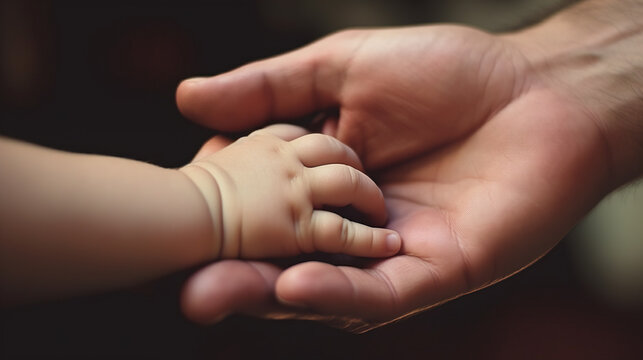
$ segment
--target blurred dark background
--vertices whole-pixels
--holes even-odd
[[[214,131],[190,123],[178,113],[173,99],[177,83],[185,77],[217,74],[248,62],[297,48],[328,33],[349,26],[390,26],[455,20],[491,30],[511,29],[539,18],[570,1],[501,1],[360,0],[340,1],[251,0],[221,1],[73,1],[0,0],[1,90],[0,134],[60,149],[120,156],[170,167],[183,166]],[[629,203],[631,208],[620,213],[610,208],[602,212],[622,215],[604,223],[600,212],[534,266],[499,284],[399,322],[362,335],[354,335],[319,324],[294,321],[270,321],[234,315],[219,324],[207,327],[191,324],[179,313],[178,292],[189,271],[138,288],[83,298],[3,310],[0,314],[0,359],[26,359],[38,357],[93,358],[198,358],[247,359],[253,358],[362,359],[401,358],[405,359],[450,358],[509,359],[520,358],[619,359],[643,357],[641,244],[640,197]],[[618,244],[609,224],[627,235],[622,247],[606,249],[604,243]],[[639,226],[637,231],[624,231],[618,222],[629,218]]]

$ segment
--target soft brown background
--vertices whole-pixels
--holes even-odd
[[[459,0],[455,1],[407,0],[403,1],[361,0],[297,1],[293,0],[181,1],[70,1],[0,0],[1,103],[0,134],[66,150],[122,156],[166,166],[178,166],[188,161],[203,141],[215,133],[184,120],[176,109],[173,98],[175,86],[184,77],[220,73],[242,64],[301,46],[327,33],[349,26],[386,26],[449,21],[463,22],[495,31],[510,29],[533,22],[570,1]],[[189,272],[177,274],[148,285],[112,293],[5,310],[0,313],[0,359],[47,357],[90,359],[98,358],[347,359],[459,359],[567,358],[572,359],[639,358],[643,357],[642,292],[641,191],[627,190],[600,207],[590,221],[532,267],[500,284],[359,337],[315,323],[288,321],[267,321],[237,315],[209,328],[188,323],[178,311],[178,290]]]

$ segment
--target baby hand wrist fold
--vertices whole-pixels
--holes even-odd
[[[208,169],[208,165],[204,163],[191,163],[178,170],[183,173],[189,178],[198,190],[207,206],[209,213],[210,224],[212,237],[213,248],[212,259],[220,259],[223,255],[224,230],[223,207],[220,187],[215,175]]]

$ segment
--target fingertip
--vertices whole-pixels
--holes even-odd
[[[180,299],[180,307],[183,314],[186,318],[193,322],[204,325],[213,323],[221,320],[227,315],[223,312],[219,312],[214,308],[209,300],[216,295],[213,291],[210,281],[205,281],[205,276],[192,276],[184,286],[181,292]]]
[[[379,229],[372,229],[373,233],[372,238],[372,246],[368,247],[364,245],[363,250],[357,252],[355,255],[369,257],[389,257],[398,253],[401,247],[401,237],[397,233],[387,229]]]
[[[272,297],[273,284],[277,277],[280,270],[272,265],[246,262],[235,260],[223,260],[207,266],[193,275],[186,283],[181,293],[180,306],[183,313],[189,320],[202,324],[210,324],[223,320],[229,313],[242,312],[264,307]]]
[[[385,240],[385,247],[387,251],[390,255],[393,255],[400,251],[401,245],[401,239],[400,235],[394,232],[391,232],[386,235]]]
[[[309,286],[309,278],[306,272],[299,271],[302,265],[295,265],[284,272],[277,280],[275,286],[275,295],[279,302],[286,305],[299,306],[304,306],[304,304],[301,300],[300,295],[306,292],[306,290]]]
[[[195,117],[194,108],[194,103],[193,101],[199,89],[199,84],[204,82],[207,78],[203,77],[195,77],[193,78],[189,78],[181,81],[177,87],[175,94],[175,100],[178,108],[181,114],[186,117],[191,119]]]
[[[223,131],[241,131],[256,127],[270,119],[272,115],[273,98],[266,91],[266,79],[261,71],[250,67],[242,67],[229,72],[206,78],[193,78],[182,81],[177,88],[176,95],[176,100],[179,111],[186,117],[201,124]]]

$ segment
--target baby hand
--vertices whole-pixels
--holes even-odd
[[[373,181],[357,169],[361,169],[361,163],[353,150],[332,137],[320,134],[306,134],[305,130],[291,125],[273,125],[242,138],[216,153],[196,160],[182,169],[193,181],[204,196],[212,216],[215,238],[219,245],[216,258],[257,258],[289,256],[316,251],[374,257],[391,256],[398,252],[402,242],[399,235],[391,230],[371,227],[348,220],[335,213],[323,210],[323,206],[341,207],[350,205],[366,215],[377,225],[383,225],[386,219],[386,211],[382,193]]]

